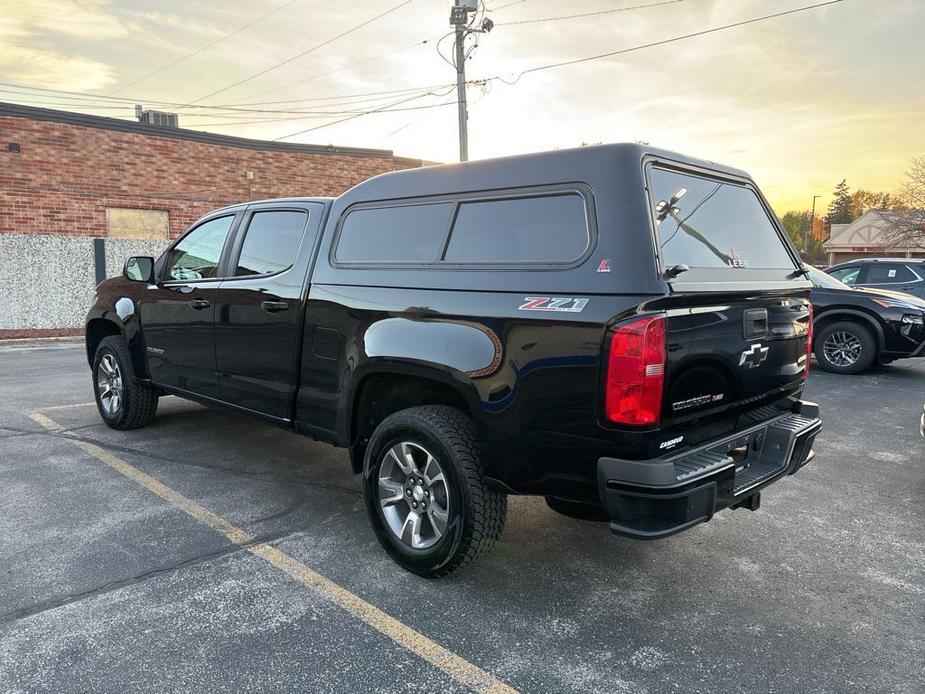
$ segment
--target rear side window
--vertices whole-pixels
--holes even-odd
[[[474,263],[565,262],[573,260],[582,255],[589,243],[589,234],[583,199],[577,193],[526,198],[467,202],[461,202],[452,229],[444,258],[446,262]]]
[[[879,284],[902,283],[915,282],[918,278],[909,268],[904,265],[888,263],[874,263],[867,266],[867,274],[865,279],[865,283]]]
[[[243,276],[276,273],[291,267],[294,262],[300,246],[307,215],[300,211],[265,211],[254,213],[251,217],[246,232],[235,272],[235,276]]]
[[[754,191],[743,185],[653,167],[650,171],[651,200],[657,225],[662,264],[664,268],[683,264],[691,267],[720,268],[793,269],[795,265],[781,237]]]
[[[335,259],[344,262],[369,262],[382,263],[405,262],[434,262],[440,256],[454,203],[442,203],[359,209],[349,212],[344,219],[337,243]]]

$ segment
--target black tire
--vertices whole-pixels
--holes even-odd
[[[841,321],[825,325],[814,337],[814,343],[813,347],[817,362],[822,369],[833,373],[848,374],[857,374],[867,369],[875,361],[877,354],[877,345],[871,331],[856,321]],[[828,339],[843,340],[839,335],[856,341],[860,351],[857,357],[853,362],[849,363],[835,355],[830,358],[825,346]]]
[[[158,395],[149,385],[136,379],[131,359],[125,339],[120,336],[108,336],[101,341],[95,354],[92,371],[95,398],[99,413],[104,422],[113,429],[122,430],[134,429],[146,426],[154,420],[158,404]],[[98,385],[108,377],[105,371],[107,364],[111,370],[113,361],[116,365],[120,390],[118,402],[114,403],[109,399],[104,398]]]
[[[471,419],[450,406],[417,406],[392,414],[378,425],[367,446],[364,464],[364,495],[371,524],[380,543],[392,559],[406,570],[427,578],[443,577],[470,563],[489,550],[502,534],[507,508],[507,496],[489,487],[484,480],[477,432]],[[417,485],[433,490],[430,512],[418,511],[423,534],[429,527],[432,545],[425,548],[414,548],[391,528],[380,500],[380,474],[384,464],[399,474],[397,457],[394,464],[386,460],[392,449],[407,444],[419,455],[430,455],[438,467],[428,468],[429,462],[420,462],[414,470],[420,470]],[[431,520],[439,489],[421,483],[428,478],[428,471],[442,471],[447,499],[445,527],[437,539],[437,523]],[[405,511],[410,517],[414,480],[412,475],[400,486],[410,497],[394,504],[393,518]]]

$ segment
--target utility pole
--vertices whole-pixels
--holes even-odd
[[[459,146],[461,162],[468,161],[468,135],[467,122],[468,118],[466,88],[465,65],[466,57],[465,40],[469,33],[488,33],[493,27],[493,22],[487,18],[483,20],[479,28],[469,28],[469,13],[478,11],[479,0],[454,0],[454,4],[451,10],[450,23],[455,28],[455,60],[458,110]]]

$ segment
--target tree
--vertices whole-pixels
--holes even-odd
[[[810,225],[811,212],[807,210],[802,211],[788,211],[780,219],[782,225],[796,248],[801,251],[803,258],[810,262],[821,262],[825,257],[825,253],[822,247],[822,236],[818,234],[813,234]]]
[[[810,211],[788,211],[780,219],[781,223],[794,245],[799,249],[803,249],[806,243],[805,239],[809,239],[809,225]]]
[[[888,212],[883,215],[888,224],[888,240],[890,245],[896,246],[925,248],[925,155],[912,158],[910,169],[906,173],[906,179],[899,189],[898,196],[902,201],[901,208]]]
[[[882,191],[875,192],[858,189],[851,195],[852,205],[852,216],[856,219],[871,210],[898,210],[903,208],[904,204],[900,197],[896,194]]]
[[[828,207],[827,213],[824,218],[827,230],[830,230],[832,224],[846,224],[854,221],[852,199],[849,187],[844,178],[843,181],[836,186],[833,192],[833,198]]]

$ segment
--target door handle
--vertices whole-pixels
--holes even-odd
[[[261,308],[265,311],[271,313],[284,311],[289,308],[288,302],[284,301],[267,300],[261,303]]]
[[[207,308],[211,305],[209,301],[205,299],[198,298],[190,301],[189,304],[193,309],[200,310]]]

